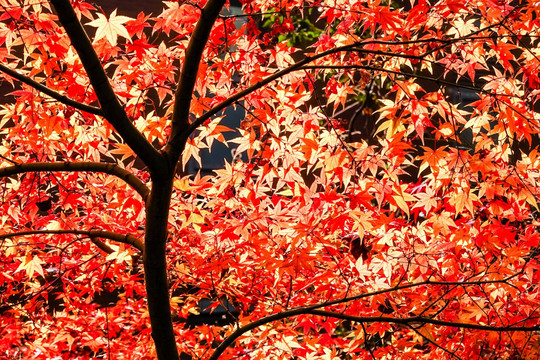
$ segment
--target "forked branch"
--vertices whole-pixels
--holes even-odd
[[[129,119],[110,84],[104,69],[95,51],[89,38],[78,19],[74,10],[69,0],[49,0],[56,11],[60,22],[65,29],[71,41],[72,45],[76,50],[94,89],[104,116],[135,153],[146,165],[152,174],[158,174],[166,169],[165,159],[147,140],[136,128]]]

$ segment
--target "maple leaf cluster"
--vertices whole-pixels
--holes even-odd
[[[181,354],[202,359],[400,359],[461,358],[536,359],[540,357],[539,261],[540,127],[538,111],[540,14],[535,4],[488,0],[473,1],[287,0],[278,3],[262,0],[242,0],[242,13],[236,16],[227,3],[215,22],[207,23],[211,7],[220,1],[163,2],[161,13],[127,16],[121,9],[108,12],[91,2],[71,1],[75,16],[89,36],[98,64],[92,67],[59,12],[60,1],[0,0],[0,77],[4,94],[0,112],[0,358],[48,359],[87,358],[149,359],[162,356],[155,331],[151,270],[162,268],[168,289],[173,336]],[[212,150],[217,143],[226,144],[232,156],[210,175],[185,173],[189,162],[204,166],[201,150]],[[193,325],[193,318],[225,308],[226,323]],[[295,45],[283,33],[304,31],[305,23],[312,27],[309,39]],[[238,126],[232,126],[225,111],[230,106],[244,113]],[[158,191],[167,187],[164,212],[154,217]],[[356,125],[372,128],[372,135],[351,140]],[[208,40],[197,58],[198,37],[206,25]],[[166,249],[166,264],[152,260],[152,250]],[[102,69],[105,81],[96,81],[95,67]],[[162,232],[154,229],[161,218],[165,224]],[[111,111],[110,103],[118,103],[120,112]],[[165,171],[151,159],[163,160]],[[103,94],[112,89],[113,101]]]

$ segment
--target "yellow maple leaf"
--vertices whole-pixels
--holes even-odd
[[[116,15],[116,8],[111,14],[108,19],[104,14],[97,13],[98,19],[92,21],[87,24],[97,28],[94,40],[94,43],[103,38],[106,38],[112,46],[116,46],[118,36],[121,36],[125,38],[130,39],[127,29],[122,25],[126,22],[133,19],[126,16]]]
[[[34,273],[37,273],[43,277],[44,277],[44,275],[43,270],[41,264],[44,262],[36,256],[31,257],[30,255],[27,255],[24,262],[22,262],[19,266],[16,271],[23,270],[25,270],[28,277],[28,278],[32,278],[34,275]]]
[[[406,192],[407,186],[406,184],[402,184],[397,186],[393,189],[394,191],[393,198],[397,206],[409,216],[410,215],[409,211],[409,207],[407,203],[408,202],[412,202],[417,200],[414,196]]]
[[[426,214],[433,208],[437,208],[438,204],[439,197],[437,195],[435,190],[430,187],[426,187],[425,192],[421,193],[415,194],[415,196],[418,200],[412,208],[423,208]]]
[[[453,194],[453,195],[449,200],[450,205],[454,206],[458,214],[463,212],[463,209],[467,209],[471,214],[474,214],[474,207],[473,202],[478,200],[476,195],[469,190],[465,189],[460,189],[460,191]]]

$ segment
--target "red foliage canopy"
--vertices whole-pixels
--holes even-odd
[[[441,1],[319,0],[245,0],[239,13],[222,0],[164,1],[162,12],[128,17],[121,10],[108,12],[86,1],[0,0],[0,68],[5,94],[0,110],[0,358],[34,359],[103,358],[127,359],[176,358],[221,359],[539,359],[540,351],[539,178],[540,174],[538,94],[540,8],[536,3],[499,0]],[[188,161],[202,163],[201,152],[217,143],[227,144],[233,156],[210,175],[185,173]],[[234,107],[245,113],[240,125],[232,127],[223,110]],[[219,324],[201,324],[195,318],[223,311]]]

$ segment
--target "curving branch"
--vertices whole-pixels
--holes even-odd
[[[336,53],[353,51],[358,53],[379,55],[393,57],[399,57],[423,61],[429,54],[448,46],[462,41],[474,39],[483,39],[488,37],[477,35],[487,30],[500,26],[505,20],[498,23],[489,25],[465,36],[453,39],[443,39],[433,38],[394,42],[378,40],[362,40],[346,45],[327,50],[316,55],[308,56],[302,60],[293,64],[286,68],[279,71],[236,93],[212,108],[191,123],[183,135],[184,141],[202,124],[213,116],[239,100],[268,84],[294,71],[303,70],[309,64],[317,60]],[[394,45],[405,45],[420,44],[425,43],[441,44],[420,55],[413,55],[388,52],[377,50],[369,50],[364,47],[375,44]]]
[[[78,102],[67,97],[49,88],[26,76],[0,63],[0,71],[22,82],[39,91],[64,104],[85,112],[100,116],[103,116],[103,113],[101,109],[93,106]]]
[[[432,285],[447,286],[479,286],[488,284],[503,283],[507,284],[509,280],[523,273],[523,268],[521,271],[503,279],[497,280],[484,280],[460,282],[428,281],[403,285],[372,292],[312,305],[295,308],[261,318],[237,329],[222,341],[208,360],[217,360],[226,349],[245,333],[258,327],[269,323],[300,315],[319,315],[345,319],[362,323],[375,322],[381,322],[398,323],[408,325],[423,323],[430,323],[443,326],[449,326],[459,328],[481,329],[481,330],[501,332],[508,331],[540,331],[540,325],[532,326],[492,326],[443,321],[421,316],[416,316],[408,318],[378,317],[365,317],[353,316],[319,309],[364,298],[415,287]]]
[[[374,43],[374,41],[362,41],[350,44],[325,51],[315,55],[306,57],[302,60],[263,79],[245,89],[238,92],[228,98],[212,108],[195,120],[187,129],[184,135],[186,139],[199,126],[207,120],[222,110],[248,95],[260,89],[266,85],[292,72],[304,69],[309,64],[317,60],[336,53],[353,51],[366,54],[375,54],[396,57],[401,57],[418,60],[424,60],[426,54],[420,55],[414,55],[398,54],[380,51],[368,50],[361,47]],[[437,42],[443,42],[441,39]]]
[[[26,163],[0,168],[0,178],[22,173],[50,171],[65,172],[100,172],[115,176],[123,180],[135,190],[142,198],[145,202],[150,192],[150,190],[140,179],[130,172],[122,168],[115,164],[110,163],[88,162],[55,162],[49,163],[35,162],[33,163]]]
[[[107,120],[116,130],[122,138],[145,164],[149,169],[152,174],[160,174],[167,170],[165,157],[160,154],[136,128],[129,119],[110,84],[104,69],[94,49],[90,40],[78,19],[74,10],[69,0],[50,0],[58,16],[59,21],[65,29],[71,41],[72,45],[76,50],[94,89],[104,116]]]
[[[22,231],[4,234],[0,234],[0,240],[2,239],[21,236],[42,234],[51,235],[59,235],[63,234],[80,235],[86,236],[91,238],[102,238],[130,245],[142,252],[144,251],[144,243],[137,237],[127,234],[123,234],[102,230],[76,230],[66,229],[64,230],[34,230]],[[107,252],[108,250],[101,249]],[[96,245],[101,248],[97,243]]]
[[[189,122],[190,106],[193,95],[193,91],[197,78],[198,71],[202,56],[204,50],[214,24],[221,10],[225,3],[225,0],[214,0],[208,2],[205,7],[201,10],[201,14],[192,35],[186,50],[184,63],[181,72],[176,91],[173,112],[171,132],[170,138],[165,150],[170,156],[172,161],[176,162],[182,151],[187,137],[182,136],[189,127]]]
[[[382,294],[423,286],[479,286],[491,284],[505,284],[509,286],[514,286],[508,283],[510,280],[524,273],[524,266],[520,271],[505,278],[497,280],[487,280],[465,281],[462,282],[458,281],[433,281],[429,280],[417,283],[412,283],[376,291],[343,298],[309,306],[307,308],[314,310],[329,306],[336,305]]]
[[[459,84],[455,82],[446,81],[436,78],[420,74],[411,73],[387,69],[380,67],[365,65],[344,65],[340,66],[312,65],[307,65],[300,68],[303,70],[326,70],[324,69],[333,70],[358,70],[377,71],[390,74],[411,78],[424,80],[436,83],[436,84],[454,87],[462,89],[466,89],[477,92],[492,95],[494,94],[481,88],[463,84]],[[503,96],[511,97],[511,95],[500,94]]]
[[[183,135],[186,139],[196,128],[216,114],[241,99],[268,84],[294,71],[301,70],[302,67],[316,60],[335,53],[350,51],[356,48],[361,43],[354,43],[352,44],[328,50],[316,55],[306,57],[302,60],[263,79],[245,89],[234,94],[209,110],[198,118],[192,123],[189,126]]]
[[[365,323],[382,322],[406,325],[425,324],[429,324],[452,327],[462,329],[471,329],[498,332],[505,332],[512,331],[523,332],[540,331],[540,325],[530,326],[514,326],[510,325],[506,326],[498,326],[484,325],[469,323],[456,322],[440,320],[422,316],[414,316],[406,318],[384,317],[364,317],[351,315],[329,311],[317,310],[310,310],[305,313],[309,314],[336,318],[356,322]]]
[[[300,68],[303,70],[316,70],[320,69],[343,70],[358,70],[377,71],[400,76],[428,81],[441,85],[470,90],[479,93],[494,96],[498,96],[508,98],[519,98],[518,96],[509,94],[495,93],[485,90],[479,87],[442,80],[441,79],[424,75],[406,72],[387,69],[380,67],[365,65],[348,65],[336,66],[314,65],[307,65]]]
[[[101,250],[106,253],[109,254],[113,253],[114,251],[113,249],[98,238],[96,237],[90,237],[91,242],[95,245]]]

